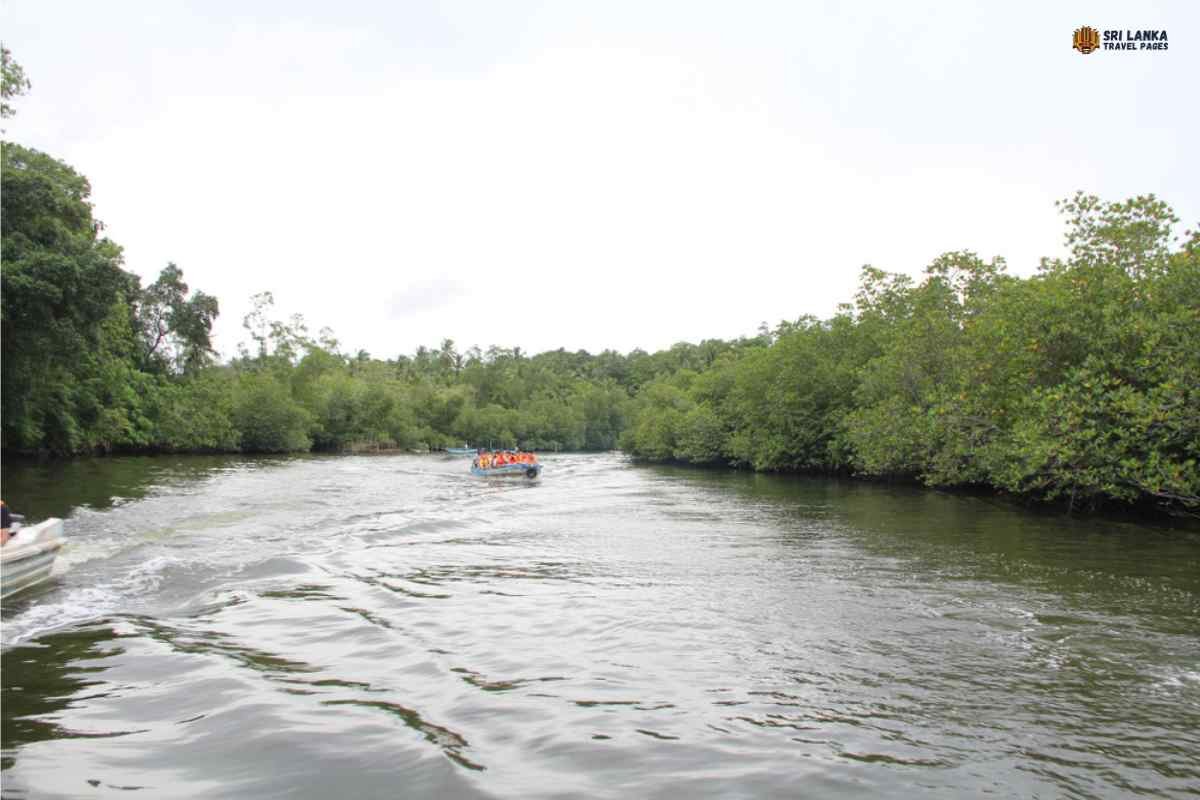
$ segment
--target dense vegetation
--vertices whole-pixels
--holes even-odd
[[[623,428],[630,395],[640,384],[678,369],[677,354],[550,352],[530,357],[515,349],[458,352],[452,341],[390,360],[341,353],[330,332],[310,337],[302,318],[273,320],[270,293],[256,296],[254,310],[244,322],[251,345],[227,365],[215,364],[209,335],[219,309],[216,299],[188,288],[181,269],[169,264],[150,287],[122,268],[121,248],[102,236],[103,226],[93,218],[88,182],[68,166],[40,152],[7,142],[3,149],[2,435],[5,450],[63,455],[100,451],[285,451],[379,447],[434,448],[465,441],[553,449],[610,449]],[[720,343],[707,348],[714,353],[734,346]]]
[[[209,335],[219,310],[216,298],[189,289],[179,268],[169,264],[149,287],[123,268],[121,251],[93,215],[88,180],[47,154],[5,141],[2,160],[2,445],[6,452],[64,455],[119,451],[289,451],[389,448],[426,449],[466,442],[541,449],[623,449],[641,458],[781,471],[824,471],[915,479],[937,486],[978,485],[1073,504],[1154,499],[1182,508],[1200,509],[1200,236],[1175,244],[1171,210],[1151,196],[1111,204],[1083,194],[1065,202],[1070,258],[1044,261],[1037,275],[1022,280],[968,252],[947,253],[933,262],[920,281],[866,267],[856,299],[828,321],[806,317],[740,340],[682,343],[660,353],[521,352],[519,348],[458,351],[452,341],[388,360],[343,353],[329,330],[311,337],[302,318],[272,320],[272,296],[262,293],[244,322],[250,343],[230,363],[216,364]],[[30,84],[4,51],[4,117],[13,113],[8,101]]]
[[[616,355],[548,353],[529,358],[515,350],[458,353],[452,342],[390,361],[343,355],[329,333],[314,341],[299,317],[286,322],[270,319],[272,296],[261,294],[245,323],[253,345],[229,364],[215,365],[209,335],[219,307],[215,298],[190,291],[179,268],[170,264],[148,288],[122,267],[120,247],[101,236],[102,226],[93,218],[87,181],[61,162],[13,143],[3,148],[3,446],[8,450],[57,454],[123,450],[200,451],[238,450],[271,452],[358,447],[438,447],[465,440],[543,448],[612,448],[623,425],[628,392],[609,372],[625,377],[630,360]]]
[[[1079,195],[1059,205],[1067,218],[1068,260],[1044,260],[1037,275],[1024,280],[1005,274],[1003,261],[984,262],[969,252],[947,253],[930,264],[922,281],[865,267],[856,301],[830,320],[804,319],[778,327],[768,345],[723,358],[705,370],[686,370],[643,387],[621,446],[646,458],[749,466],[761,470],[822,470],[919,479],[932,486],[981,485],[1045,499],[1063,498],[1072,505],[1153,498],[1183,507],[1200,508],[1200,238],[1195,232],[1173,250],[1171,210],[1151,196],[1114,204]]]

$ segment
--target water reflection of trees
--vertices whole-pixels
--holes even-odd
[[[265,456],[191,455],[169,456],[158,455],[85,458],[42,462],[6,460],[4,498],[10,507],[32,519],[41,519],[53,516],[66,518],[78,507],[85,506],[97,509],[106,509],[123,500],[143,498],[156,488],[195,481],[230,470],[257,467],[274,463],[286,463],[291,458]]]
[[[1028,509],[1001,496],[934,490],[911,484],[893,484],[797,475],[780,475],[674,466],[644,467],[668,483],[695,487],[715,499],[726,496],[757,506],[781,533],[781,541],[803,542],[814,529],[813,521],[824,521],[823,532],[852,537],[854,545],[876,555],[906,559],[930,575],[946,576],[948,570],[962,578],[1028,584],[1059,592],[1107,592],[1117,604],[1124,597],[1168,586],[1187,596],[1200,596],[1200,570],[1196,569],[1196,534],[1133,521],[1071,516],[1046,509]],[[1176,596],[1153,590],[1145,601],[1174,605]],[[1098,586],[1096,576],[1104,576],[1105,583]]]
[[[101,675],[107,668],[102,661],[123,652],[123,647],[111,644],[118,638],[106,624],[51,634],[39,638],[38,642],[7,649],[0,656],[0,673],[3,677],[0,731],[4,746],[0,759],[0,770],[7,770],[14,766],[19,748],[32,743],[57,739],[119,736],[127,732],[82,732],[71,730],[54,720],[85,694],[90,697],[104,695],[93,687],[106,685]]]

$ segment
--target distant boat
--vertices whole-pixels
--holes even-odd
[[[49,578],[56,558],[64,543],[62,519],[50,518],[36,525],[19,529],[12,536],[0,549],[0,598],[6,598]]]
[[[517,463],[485,468],[472,465],[471,474],[480,477],[524,477],[531,480],[538,478],[543,466],[539,463],[527,464]]]
[[[466,446],[462,447],[452,447],[446,448],[446,453],[453,455],[473,455],[477,452],[475,448]]]

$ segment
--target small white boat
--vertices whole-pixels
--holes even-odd
[[[19,528],[6,543],[0,547],[0,598],[7,598],[50,577],[55,559],[64,544],[62,519],[51,518],[35,525]]]

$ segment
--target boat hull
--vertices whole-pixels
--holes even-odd
[[[539,477],[542,469],[542,464],[510,464],[486,469],[473,466],[471,470],[472,475],[483,477],[514,477],[532,480]]]
[[[55,559],[64,544],[63,525],[61,519],[51,518],[31,527],[20,529],[0,550],[0,598],[7,598],[16,593],[42,582],[51,576]]]

